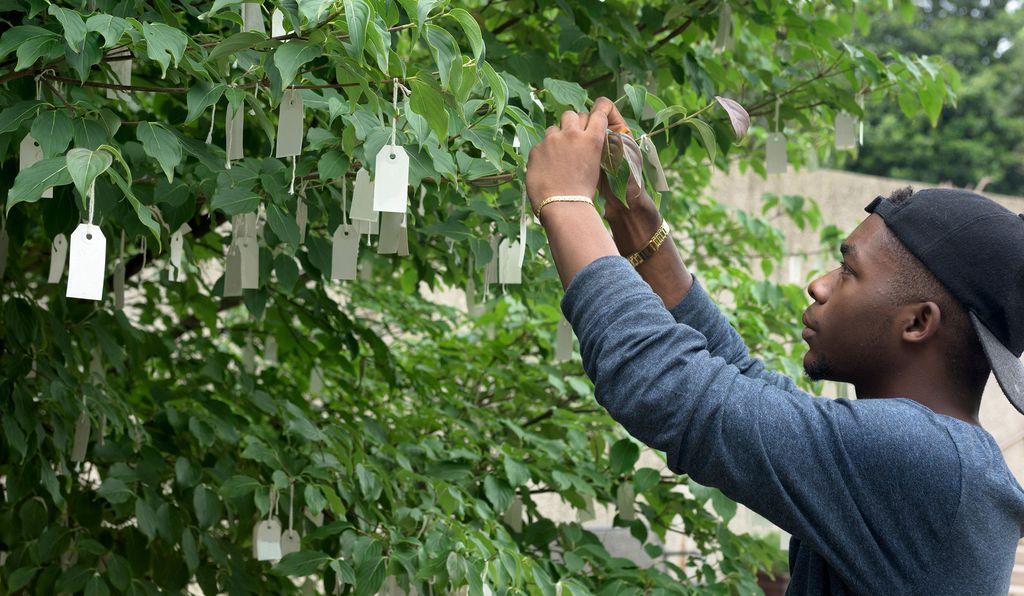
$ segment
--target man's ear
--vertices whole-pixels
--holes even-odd
[[[902,326],[902,340],[913,343],[922,343],[934,338],[938,332],[941,322],[941,312],[939,307],[935,302],[928,301],[906,305],[901,308],[900,319]]]

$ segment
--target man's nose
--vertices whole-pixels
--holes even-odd
[[[809,295],[815,302],[824,304],[827,301],[830,294],[830,285],[828,281],[833,272],[830,272],[817,278],[810,283],[807,288],[807,291]]]

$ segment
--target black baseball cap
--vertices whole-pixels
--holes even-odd
[[[966,309],[999,385],[1014,407],[1024,414],[1024,364],[1020,359],[1024,350],[1024,214],[1017,214],[983,196],[965,190],[936,188],[920,190],[903,203],[896,204],[881,196],[874,199],[864,210],[879,215],[892,232],[950,292]]]

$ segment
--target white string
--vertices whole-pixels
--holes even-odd
[[[231,169],[231,160],[230,158],[232,146],[233,127],[234,121],[233,114],[231,110],[230,102],[226,109],[226,124],[225,128],[226,136],[225,146],[226,158],[226,169]]]
[[[91,235],[91,227],[93,226],[94,210],[94,206],[95,180],[90,185],[87,193],[88,209],[88,225],[90,229],[89,232]]]
[[[120,250],[119,261],[123,264],[124,259],[125,241],[125,232],[123,228],[121,232],[120,246]]]
[[[295,188],[296,166],[296,156],[292,156],[292,170],[291,181],[289,191],[290,196],[295,194]]]
[[[780,130],[780,116],[781,98],[777,97],[775,107],[775,131],[777,134]]]
[[[348,224],[348,217],[347,210],[348,212],[347,201],[347,179],[343,174],[342,179],[342,185],[341,189],[342,199],[342,222],[346,227]]]
[[[290,487],[289,517],[288,526],[288,530],[291,531],[293,530],[293,515],[294,493],[294,483],[292,483]]]
[[[213,106],[211,117],[211,123],[206,140],[206,144],[212,144],[213,133],[217,109],[217,105],[216,102]]]
[[[393,78],[393,114],[391,132],[391,147],[396,147],[397,122],[399,114],[398,99],[398,94],[400,89],[404,94],[406,98],[411,95],[411,91],[399,82],[399,78]]]

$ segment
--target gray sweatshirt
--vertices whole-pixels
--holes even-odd
[[[595,386],[596,400],[634,437],[665,454],[669,468],[724,493],[791,533],[789,594],[839,594],[1006,595],[1024,520],[1024,492],[1008,469],[996,442],[985,430],[933,411],[906,398],[858,400],[817,398],[797,388],[790,378],[765,370],[762,361],[750,358],[744,343],[696,280],[685,298],[669,311],[624,257],[611,256],[599,258],[576,274],[560,303],[580,342],[583,367]]]

